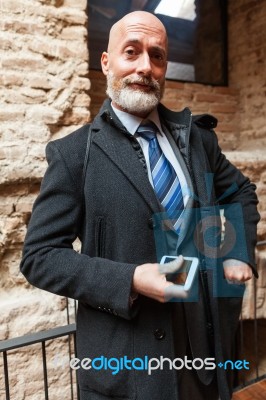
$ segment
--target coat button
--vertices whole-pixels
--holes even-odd
[[[208,330],[210,335],[213,336],[214,333],[213,326],[212,324],[208,322],[206,326],[207,326],[207,330]]]
[[[166,334],[164,330],[162,329],[157,329],[154,331],[154,335],[157,340],[161,340],[164,339],[164,338]]]
[[[155,227],[156,226],[154,221],[153,218],[149,218],[148,223],[148,225],[150,229],[154,229]]]

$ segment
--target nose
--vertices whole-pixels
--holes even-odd
[[[148,53],[142,53],[138,60],[138,64],[136,70],[136,71],[138,74],[148,76],[146,75],[151,75],[152,69],[150,57]]]

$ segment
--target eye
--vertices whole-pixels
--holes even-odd
[[[125,49],[125,53],[128,57],[132,57],[136,55],[136,51],[133,47],[129,47]]]
[[[154,53],[153,55],[152,53],[152,58],[153,58],[158,61],[163,62],[164,60],[164,56],[160,53]]]

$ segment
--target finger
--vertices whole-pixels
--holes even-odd
[[[244,285],[244,281],[240,280],[233,279],[229,279],[227,278],[226,280],[228,284],[233,285],[231,284],[238,285]]]
[[[234,279],[238,280],[243,279],[245,280],[251,278],[253,274],[252,271],[251,267],[249,265],[245,264],[244,265],[240,264],[241,265],[228,265],[224,266],[224,273],[226,278],[230,279]]]
[[[185,290],[178,285],[177,285],[172,284],[165,288],[165,300],[167,301],[173,298],[188,298],[188,292],[184,291]]]
[[[236,282],[244,282],[252,278],[252,274],[248,273],[250,272],[244,272],[236,270],[234,271],[230,271],[229,273],[225,274],[225,277],[227,281]]]
[[[184,259],[182,255],[181,255],[177,257],[177,258],[170,262],[165,264],[159,264],[159,272],[162,274],[168,274],[177,272],[182,266],[184,262]]]

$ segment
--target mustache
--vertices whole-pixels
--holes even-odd
[[[139,84],[146,85],[153,89],[158,90],[160,90],[160,85],[158,81],[152,78],[143,77],[133,78],[127,78],[129,77],[125,78],[124,77],[123,82],[124,86],[127,86],[131,84]]]

